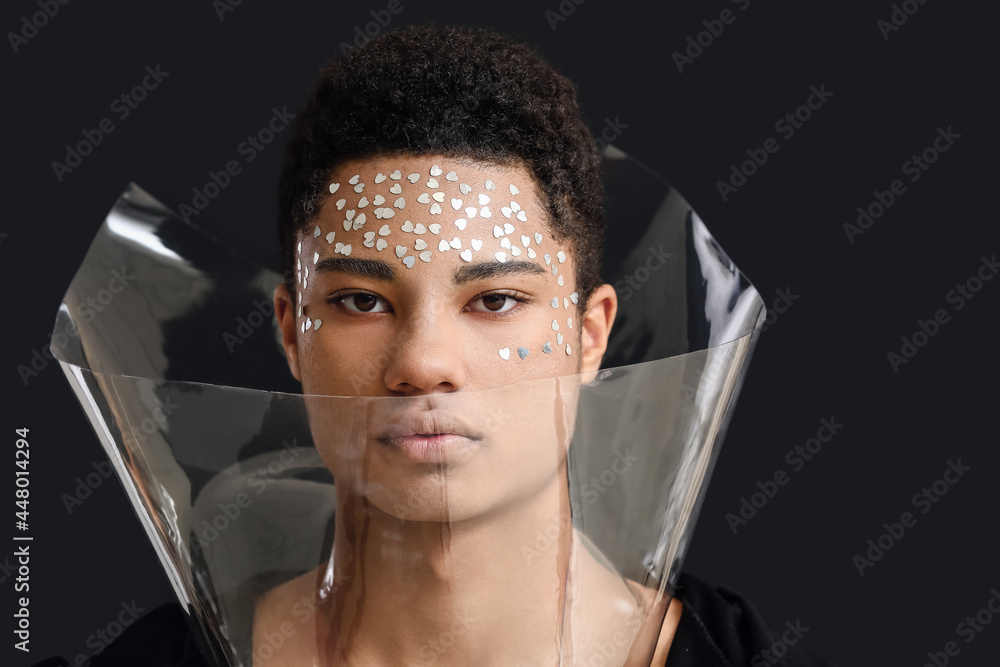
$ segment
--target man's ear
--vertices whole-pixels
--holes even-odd
[[[301,383],[297,342],[298,331],[296,326],[297,320],[286,284],[282,283],[275,288],[273,296],[274,314],[282,333],[282,342],[291,373]]]
[[[580,372],[585,374],[584,382],[589,382],[600,367],[617,312],[618,303],[617,294],[612,285],[608,284],[602,284],[593,293],[585,307],[583,320],[580,324],[581,336],[581,365]]]

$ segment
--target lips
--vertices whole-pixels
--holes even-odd
[[[378,439],[384,441],[403,437],[418,436],[456,435],[476,439],[480,439],[469,426],[450,412],[439,410],[424,411],[403,413],[392,419],[385,429],[379,434]]]

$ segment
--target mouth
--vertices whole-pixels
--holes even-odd
[[[417,462],[438,463],[453,461],[460,454],[464,455],[477,446],[479,439],[466,424],[450,413],[438,410],[406,413],[392,420],[376,440],[391,450]]]

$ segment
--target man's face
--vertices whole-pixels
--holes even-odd
[[[380,398],[310,398],[307,403],[319,451],[340,482],[348,477],[386,513],[432,518],[447,510],[453,519],[458,507],[474,513],[498,498],[491,489],[510,499],[529,493],[556,475],[571,434],[580,374],[598,369],[615,311],[613,289],[600,289],[589,310],[578,300],[571,247],[551,237],[543,196],[524,167],[500,168],[442,157],[405,155],[348,162],[336,171],[328,185],[332,193],[296,244],[297,304],[293,313],[281,287],[274,296],[291,367],[307,395]],[[441,491],[447,483],[447,508],[441,504]]]

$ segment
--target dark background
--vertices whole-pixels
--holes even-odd
[[[955,626],[984,607],[1000,581],[997,538],[997,314],[1000,280],[989,281],[960,311],[945,296],[998,251],[993,191],[996,187],[996,16],[987,7],[929,0],[885,39],[876,22],[894,12],[891,3],[741,2],[672,3],[653,9],[635,0],[564,2],[565,20],[549,23],[560,2],[475,3],[404,1],[390,28],[423,19],[495,26],[528,42],[578,84],[583,111],[596,133],[615,118],[621,130],[614,143],[673,182],[770,305],[782,289],[798,297],[762,334],[705,502],[685,568],[712,583],[746,593],[774,628],[801,619],[806,644],[843,665],[922,665],[951,640],[961,648],[953,666],[995,665],[1000,648],[1000,617],[966,643]],[[13,497],[15,427],[31,428],[31,655],[12,650],[13,572],[0,569],[5,664],[26,665],[52,655],[91,654],[86,638],[115,618],[124,600],[149,610],[172,600],[172,590],[118,482],[110,479],[69,516],[60,499],[105,455],[55,362],[24,384],[16,369],[46,345],[57,307],[98,226],[126,183],[134,181],[173,208],[187,202],[228,159],[240,159],[244,171],[194,220],[262,261],[272,262],[275,185],[287,131],[248,165],[236,145],[266,125],[275,107],[297,112],[319,65],[352,40],[387,2],[321,3],[244,1],[221,16],[209,0],[153,8],[141,2],[66,4],[15,53],[8,36],[0,50],[4,79],[5,219],[0,226],[0,259],[9,310],[3,326],[3,429],[8,455],[0,496]],[[725,517],[779,469],[790,473],[790,482],[734,535]],[[842,228],[895,179],[904,180],[906,192],[852,244]],[[117,128],[72,172],[57,180],[51,165],[107,116]],[[724,202],[716,184],[770,136],[781,148]],[[852,559],[909,510],[917,523],[861,577]],[[941,307],[952,318],[896,373],[886,357]],[[728,7],[736,19],[680,73],[671,56]],[[124,121],[110,111],[111,101],[142,81],[147,64],[170,74]],[[961,136],[915,183],[900,171],[903,163],[932,144],[941,126]],[[834,94],[790,139],[775,131],[775,123],[821,85]],[[784,461],[785,453],[815,435],[823,417],[845,425],[798,473]],[[910,500],[958,459],[971,469],[924,515]],[[0,10],[0,29],[21,32],[23,18],[40,11],[36,2],[15,0]]]

